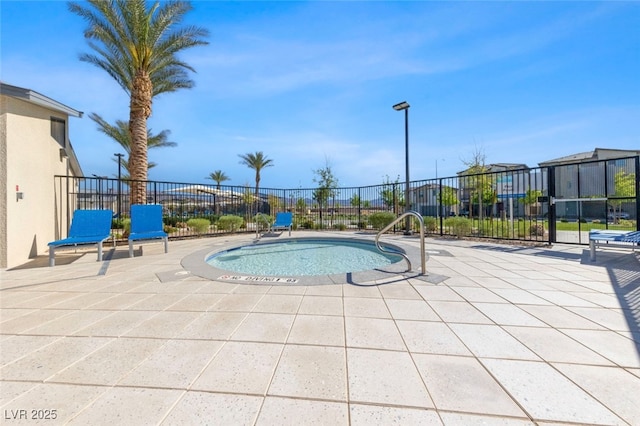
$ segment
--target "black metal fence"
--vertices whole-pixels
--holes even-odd
[[[373,231],[383,223],[405,211],[406,207],[423,215],[427,233],[436,236],[470,236],[481,238],[546,242],[584,242],[581,233],[597,228],[638,229],[640,157],[578,163],[552,167],[518,169],[417,181],[410,182],[408,206],[405,200],[405,185],[399,181],[360,187],[277,189],[260,187],[257,195],[253,187],[209,184],[145,181],[147,204],[162,204],[165,228],[173,238],[234,232],[255,232],[266,227],[266,219],[275,217],[277,212],[288,211],[294,213],[294,229]],[[55,176],[56,203],[65,204],[69,209],[58,208],[59,212],[81,209],[111,209],[114,213],[113,229],[117,236],[126,236],[130,204],[131,181],[99,177],[76,177]],[[70,218],[60,217],[57,223],[70,224]],[[565,237],[562,232],[579,237]]]

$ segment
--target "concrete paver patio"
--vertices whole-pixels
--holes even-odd
[[[599,253],[597,262],[588,261],[588,247],[561,245],[550,247],[524,247],[480,242],[427,239],[428,273],[442,278],[437,282],[398,275],[376,282],[317,285],[277,285],[225,282],[202,278],[183,268],[180,261],[192,253],[225,242],[251,242],[253,234],[171,242],[167,255],[160,244],[144,245],[144,255],[128,259],[126,246],[105,252],[105,262],[96,262],[94,251],[53,268],[38,267],[1,271],[0,310],[0,406],[3,424],[72,424],[377,425],[465,425],[640,424],[640,254],[608,251]],[[397,245],[419,246],[414,237],[388,236]]]

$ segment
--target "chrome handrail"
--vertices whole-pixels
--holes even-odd
[[[271,225],[271,224],[267,215],[263,213],[260,212],[255,215],[256,231],[256,238],[260,238],[260,229],[259,225],[260,219],[267,225],[267,229],[270,229]]]
[[[375,238],[376,247],[382,252],[397,254],[403,257],[407,263],[408,267],[407,272],[412,271],[412,266],[408,257],[405,253],[386,250],[380,245],[379,240],[380,236],[406,217],[411,215],[416,217],[419,221],[420,225],[420,241],[421,265],[422,275],[426,275],[426,261],[425,254],[424,231],[424,221],[422,215],[414,211],[406,211],[378,233]]]

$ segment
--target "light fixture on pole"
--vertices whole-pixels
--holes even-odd
[[[397,111],[405,110],[405,170],[406,174],[405,179],[405,212],[410,211],[410,194],[409,187],[410,183],[409,162],[409,144],[408,121],[408,111],[410,106],[405,100],[393,106],[393,109]],[[405,224],[405,235],[411,235],[411,225],[410,218],[411,217],[407,216]]]
[[[121,217],[121,175],[122,157],[124,157],[124,154],[118,153],[113,154],[118,158],[118,184],[117,205],[117,216],[119,220]]]

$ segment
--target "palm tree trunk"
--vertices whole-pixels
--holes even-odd
[[[151,115],[152,93],[153,93],[152,84],[148,74],[141,70],[136,73],[131,93],[130,110],[130,119],[129,126],[131,134],[131,140],[130,173],[132,182],[130,186],[131,190],[131,204],[146,204],[146,185],[148,164],[147,149],[147,118]]]
[[[259,188],[260,178],[260,174],[259,170],[256,170],[255,183],[256,183],[255,188],[255,197],[254,201],[256,205],[256,215],[259,211]]]

